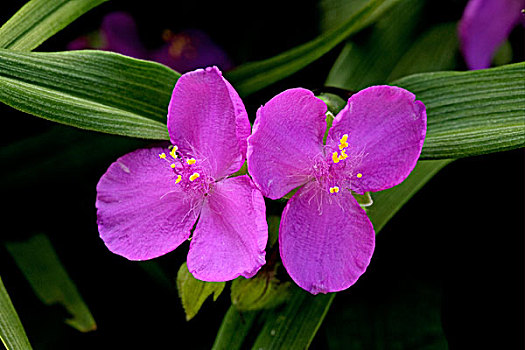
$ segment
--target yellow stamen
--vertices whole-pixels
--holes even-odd
[[[172,158],[176,159],[177,157],[176,153],[178,149],[178,147],[177,146],[173,146],[172,150],[170,152],[170,156],[171,154]]]
[[[181,182],[182,178],[182,176],[180,175],[178,175],[175,181],[175,184],[177,184]]]
[[[170,167],[173,169],[177,166],[175,165],[177,164],[173,163],[169,165],[171,166]]]
[[[362,178],[363,175],[361,173],[357,173],[356,177],[358,178]]]
[[[196,160],[193,158],[188,159],[186,160],[187,164],[192,165],[196,163]]]
[[[196,172],[192,174],[189,179],[193,182],[195,180],[200,177],[200,174]]]
[[[344,148],[343,151],[342,149],[340,153],[341,155],[339,156],[339,160],[343,160],[347,158],[348,158],[348,156],[345,151]]]
[[[329,190],[331,194],[337,193],[339,192],[339,188],[338,186],[334,186],[329,189]]]
[[[333,152],[332,157],[332,159],[334,163],[338,163],[340,160],[340,159],[337,152]]]
[[[164,153],[160,153],[159,156],[160,159],[165,159],[166,158],[166,154]]]
[[[348,134],[344,134],[340,140],[340,142],[339,149],[342,150],[345,148],[346,148],[350,145],[347,142],[348,138]]]

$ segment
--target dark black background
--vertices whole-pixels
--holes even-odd
[[[337,296],[335,303],[312,346],[323,350],[327,343],[326,329],[342,308],[361,303],[382,305],[393,299],[403,285],[416,285],[420,282],[432,285],[441,297],[440,313],[445,334],[451,349],[478,348],[523,349],[523,275],[523,233],[524,155],[522,149],[502,153],[457,160],[440,172],[390,221],[377,238],[377,248],[368,271],[355,286]],[[62,172],[36,184],[11,186],[2,185],[4,228],[1,240],[19,240],[41,231],[49,236],[70,276],[76,283],[98,324],[98,331],[82,334],[63,323],[64,311],[59,307],[46,307],[38,300],[4,248],[0,245],[0,274],[35,349],[147,348],[153,349],[193,347],[205,349],[210,347],[229,302],[227,289],[216,303],[206,302],[199,315],[187,323],[175,289],[166,289],[136,264],[109,252],[98,237],[94,204],[96,183],[109,164],[121,154],[115,154],[92,167],[74,172],[74,177]],[[162,44],[160,35],[166,27],[176,31],[188,28],[203,29],[230,54],[236,63],[266,58],[317,36],[319,15],[316,1],[216,2],[170,2],[150,0],[146,2],[111,1],[83,16],[38,49],[44,51],[64,50],[67,43],[80,35],[96,29],[105,14],[114,10],[126,10],[136,17],[143,42],[152,47]],[[339,50],[336,49],[304,70],[248,98],[245,102],[252,121],[256,109],[272,96],[286,88],[301,86],[311,89],[321,87]],[[3,123],[1,130],[3,146],[49,129],[53,124],[0,105]],[[438,4],[431,2],[425,10],[425,24],[459,19],[465,1],[445,1]],[[173,281],[187,251],[186,245],[157,260]],[[23,0],[1,5],[0,19],[3,23],[20,7]],[[268,200],[268,211],[278,213],[282,205]],[[32,163],[30,151],[18,161]],[[519,51],[521,34],[512,37]]]

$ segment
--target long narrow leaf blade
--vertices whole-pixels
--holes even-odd
[[[318,37],[311,41],[268,59],[260,61],[245,64],[233,70],[226,75],[230,82],[234,85],[241,96],[250,94],[292,74],[305,67],[325,54],[349,36],[359,31],[371,23],[398,0],[371,0],[360,10],[339,27]]]
[[[234,350],[243,349],[243,344],[259,313],[260,312],[254,311],[240,313],[235,307],[231,306],[226,313],[213,345],[212,350]]]
[[[166,116],[172,89],[180,75],[167,67],[153,62],[143,61],[113,53],[100,51],[76,51],[53,53],[23,53],[0,49],[0,101],[20,110],[49,120],[84,129],[127,136],[154,139],[167,139]]]
[[[27,338],[27,336],[18,316],[7,292],[1,278],[0,279],[0,337],[5,347],[9,350],[28,350],[32,348]]]
[[[295,293],[276,318],[274,310],[267,313],[272,313],[267,319],[253,346],[254,349],[304,349],[308,348],[323,320],[336,294],[334,293],[323,295],[314,296],[296,287]]]
[[[42,234],[38,234],[26,241],[22,242],[11,242],[6,244],[7,249],[26,278],[37,296],[45,305],[51,305],[58,303],[64,306],[71,316],[65,322],[76,329],[83,332],[91,331],[96,329],[96,324],[90,311],[80,294],[76,286],[69,276],[58,258],[54,249],[46,235]]]
[[[458,158],[503,151],[525,146],[525,62],[480,71],[424,73],[411,76],[396,81],[391,84],[400,86],[414,93],[427,106],[428,124],[428,132],[420,159]]]
[[[108,0],[32,0],[27,3],[7,22],[0,29],[0,48],[23,51],[30,51],[37,47],[50,37],[65,27],[83,14],[95,7]]]

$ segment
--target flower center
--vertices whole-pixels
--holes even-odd
[[[182,154],[177,146],[175,145],[169,147],[169,151],[167,155],[165,152],[159,154],[159,158],[167,162],[174,173],[174,182],[185,190],[198,191],[206,194],[210,191],[210,186],[213,181],[213,179],[206,175],[202,164],[192,157]]]
[[[314,175],[315,181],[331,195],[337,195],[342,190],[350,190],[352,181],[357,181],[363,177],[362,173],[358,171],[361,161],[364,156],[364,152],[357,150],[351,148],[348,142],[348,133],[341,136],[338,144],[331,146],[326,146],[327,150],[327,154],[325,158],[316,162],[314,166]]]

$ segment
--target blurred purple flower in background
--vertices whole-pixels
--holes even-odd
[[[187,259],[188,268],[195,278],[206,281],[228,281],[240,276],[249,277],[254,275],[265,262],[265,251],[268,235],[263,196],[248,176],[228,177],[241,168],[245,161],[250,125],[244,105],[235,90],[222,76],[219,70],[213,67],[184,74],[178,81],[174,89],[168,112],[168,130],[173,147],[157,147],[135,151],[123,156],[110,166],[97,185],[97,219],[100,235],[110,250],[131,260],[145,260],[157,257],[172,251],[189,238],[191,230],[195,225]]]
[[[233,65],[227,54],[205,33],[196,29],[191,29],[176,33],[166,30],[163,34],[164,45],[157,49],[149,50],[144,46],[140,39],[135,20],[129,14],[122,12],[114,12],[105,16],[98,32],[77,38],[68,45],[68,50],[96,49],[120,53],[131,57],[159,62],[181,73],[200,68],[214,65],[225,71],[231,69]]]
[[[288,202],[283,212],[279,233],[280,254],[284,265],[292,279],[302,288],[314,294],[339,291],[350,287],[367,268],[374,250],[375,234],[371,222],[350,191],[360,194],[370,191],[378,191],[390,188],[402,182],[413,169],[420,155],[426,132],[426,107],[411,93],[401,88],[388,86],[374,86],[361,91],[350,98],[347,105],[335,118],[327,136],[326,144],[322,144],[326,129],[326,105],[310,91],[300,88],[287,90],[273,98],[258,110],[252,134],[248,139],[248,171],[264,195],[272,199],[281,198],[295,188],[303,185]]]
[[[489,68],[494,55],[499,46],[505,41],[514,27],[524,20],[524,16],[521,10],[525,8],[525,0],[470,0],[465,8],[463,15],[459,23],[458,31],[462,52],[469,70]]]

